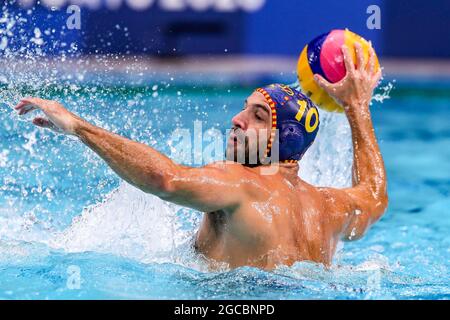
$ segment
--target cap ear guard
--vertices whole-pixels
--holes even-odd
[[[272,125],[272,135],[267,147],[266,155],[271,154],[272,147],[272,143],[278,143],[279,157],[279,162],[298,162],[306,151],[314,141],[320,124],[318,111],[316,107],[310,99],[295,89],[286,85],[280,84],[273,84],[266,87],[257,89],[257,91],[263,94],[271,107],[273,120]],[[277,137],[273,134],[278,131]]]
[[[291,120],[287,120],[281,122],[279,126],[280,128],[278,132],[279,154],[280,160],[300,160],[302,154],[300,150],[304,150],[305,138],[305,131],[303,127],[296,122]]]

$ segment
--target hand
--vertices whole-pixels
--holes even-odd
[[[82,119],[67,110],[59,103],[55,101],[41,99],[39,98],[28,97],[21,100],[15,108],[18,112],[19,115],[24,115],[34,110],[41,109],[47,117],[37,117],[33,119],[33,124],[37,126],[50,129],[56,132],[73,135],[75,135],[75,129]]]
[[[343,44],[342,49],[346,70],[346,74],[343,79],[336,83],[330,83],[318,74],[313,77],[319,85],[321,87],[331,96],[343,105],[346,112],[356,106],[364,106],[368,105],[372,97],[373,91],[376,87],[381,76],[381,70],[375,71],[375,54],[374,49],[370,46],[368,63],[365,63],[362,47],[359,43],[355,43],[355,47],[357,60],[356,66],[354,65],[352,57],[347,46]]]

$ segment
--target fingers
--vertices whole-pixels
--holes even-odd
[[[16,105],[14,109],[17,110],[19,115],[23,115],[37,109],[43,109],[44,105],[43,102],[44,100],[37,98],[28,97],[23,99]]]
[[[49,129],[54,131],[58,133],[65,133],[53,123],[47,119],[42,117],[37,117],[33,119],[32,123],[37,126],[43,128]]]
[[[21,99],[17,105],[16,105],[15,109],[17,110],[21,108],[26,105],[35,104],[37,105],[38,104],[36,98],[31,97],[27,97],[22,99]]]
[[[28,105],[32,104],[29,100],[29,98],[25,98],[21,100],[20,100],[18,104],[13,108],[16,110],[20,110],[24,107]]]
[[[40,117],[35,117],[37,118],[34,118],[32,122],[33,122],[34,125],[44,128],[51,128],[53,125],[50,121],[44,118]]]
[[[314,80],[316,81],[318,85],[324,89],[332,89],[330,88],[334,85],[333,84],[329,82],[320,75],[319,74],[315,74],[314,76]]]
[[[366,66],[364,62],[364,55],[362,47],[360,43],[357,42],[354,44],[355,48],[356,56],[357,60],[356,67],[357,70],[364,70]]]
[[[24,103],[20,106],[16,106],[16,108],[15,108],[18,112],[19,115],[23,115],[29,113],[29,112],[34,110],[38,108],[37,107],[31,104]]]
[[[369,75],[373,75],[375,70],[375,61],[376,57],[375,52],[373,48],[374,47],[370,47],[369,52],[369,61],[367,67],[367,73],[368,71]]]
[[[375,89],[378,85],[380,81],[382,75],[382,71],[380,70],[378,70],[378,71],[373,78],[373,89]]]
[[[343,45],[341,50],[342,50],[343,55],[344,59],[344,63],[346,68],[347,73],[354,73],[355,69],[355,68],[352,57],[348,48],[346,45]]]

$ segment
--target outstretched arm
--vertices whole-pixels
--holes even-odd
[[[377,85],[381,75],[381,71],[375,71],[375,55],[374,50],[370,48],[369,61],[365,64],[361,45],[355,44],[357,60],[356,68],[347,47],[343,46],[344,59],[347,72],[346,77],[338,83],[333,84],[329,83],[321,77],[316,75],[316,82],[343,105],[351,128],[353,147],[353,170],[352,175],[353,187],[341,190],[333,189],[325,190],[327,194],[335,199],[342,207],[336,218],[337,228],[347,240],[352,240],[360,238],[370,226],[378,220],[384,213],[388,202],[386,186],[386,175],[383,161],[373,128],[369,106],[373,91]]]
[[[147,193],[151,193],[165,200],[206,212],[235,207],[241,203],[246,195],[246,183],[242,178],[244,168],[237,164],[230,164],[218,163],[199,168],[191,168],[179,165],[149,146],[130,140],[95,126],[80,118],[67,110],[60,104],[56,102],[37,98],[25,98],[16,107],[20,115],[24,114],[36,109],[41,109],[45,114],[47,118],[39,117],[32,120],[35,125],[63,133],[76,136],[86,145],[94,151],[123,179]]]

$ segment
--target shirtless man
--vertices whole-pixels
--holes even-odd
[[[233,268],[245,265],[269,269],[281,264],[290,265],[297,261],[308,260],[330,265],[339,240],[355,240],[361,238],[368,228],[382,216],[387,206],[386,179],[384,166],[372,125],[369,106],[373,91],[378,83],[381,73],[375,72],[374,51],[370,52],[369,62],[365,63],[360,45],[356,47],[357,62],[353,63],[349,49],[344,46],[343,51],[347,75],[339,82],[333,85],[316,74],[315,80],[332,96],[343,105],[351,128],[354,154],[353,165],[353,187],[339,189],[313,186],[301,180],[298,175],[299,166],[297,162],[312,143],[318,130],[319,120],[317,110],[305,96],[285,85],[274,85],[258,89],[248,97],[244,109],[232,119],[233,129],[227,144],[227,160],[196,168],[179,165],[149,146],[135,142],[90,124],[67,110],[60,103],[34,98],[25,98],[15,107],[21,115],[36,109],[42,110],[47,118],[39,117],[32,120],[35,125],[78,137],[81,141],[95,152],[123,179],[145,192],[153,194],[164,200],[205,212],[195,240],[195,249],[210,261],[224,263]],[[279,162],[264,163],[260,157],[255,165],[248,163],[248,145],[255,144],[255,135],[246,134],[253,130],[264,132],[267,144],[266,157],[271,152],[270,145],[273,141],[272,133],[274,128],[278,129]],[[245,150],[246,156],[243,162],[236,161],[236,156],[240,150]],[[277,170],[268,175],[271,166],[277,166]]]

